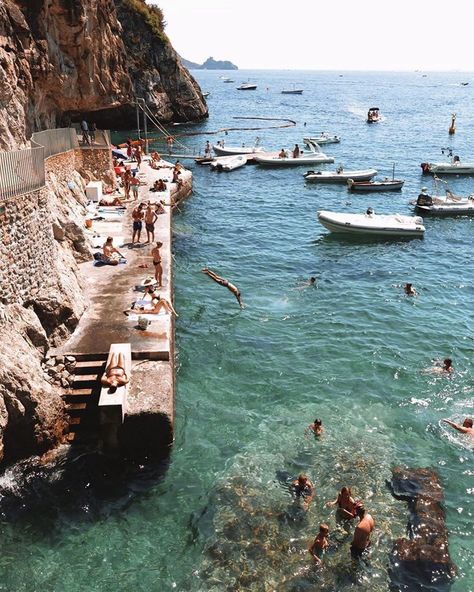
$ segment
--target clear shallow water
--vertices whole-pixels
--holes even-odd
[[[452,591],[473,591],[474,454],[458,436],[439,424],[441,417],[459,418],[473,413],[472,364],[473,340],[472,221],[468,219],[427,220],[425,240],[406,242],[357,242],[331,238],[315,219],[318,208],[360,212],[371,206],[378,212],[410,212],[407,204],[430,179],[420,176],[419,162],[440,159],[440,147],[450,144],[466,160],[474,159],[472,96],[474,88],[457,86],[473,77],[466,74],[391,74],[276,72],[235,73],[236,85],[221,83],[220,72],[197,72],[203,90],[209,90],[210,121],[178,129],[193,131],[239,125],[231,116],[287,117],[298,121],[296,128],[228,134],[227,143],[252,142],[257,132],[268,149],[289,147],[306,135],[324,130],[342,135],[342,144],[323,148],[345,168],[375,166],[381,174],[391,174],[392,162],[406,183],[402,193],[352,197],[343,186],[304,186],[303,169],[265,170],[250,166],[225,175],[195,167],[195,193],[175,219],[175,272],[178,350],[176,440],[168,469],[160,480],[153,471],[139,469],[127,480],[100,485],[104,469],[95,459],[86,473],[84,458],[70,464],[39,471],[45,482],[32,478],[18,490],[30,469],[18,466],[1,479],[4,491],[0,590],[215,590],[388,590],[388,556],[394,537],[403,536],[408,515],[406,505],[393,499],[386,486],[391,467],[401,464],[436,467],[444,487],[451,556],[460,571]],[[378,524],[370,562],[355,570],[348,560],[349,537],[336,529],[333,512],[323,506],[342,485],[352,485],[356,497],[363,498]],[[285,482],[304,470],[315,482],[317,496],[306,517],[294,510]],[[334,546],[321,572],[312,570],[306,548],[322,521],[328,521]],[[232,295],[199,272],[206,265],[238,284],[248,308],[241,313]],[[434,357],[452,356],[458,373],[449,381],[421,373]],[[319,443],[304,437],[304,428],[314,417],[321,417],[327,429]],[[379,105],[386,121],[371,127],[364,123],[368,106]],[[474,191],[473,178],[453,179],[450,187],[460,194]],[[304,84],[304,95],[283,97],[278,91],[292,82]],[[237,92],[235,86],[250,77],[260,84],[257,92]],[[415,299],[405,298],[399,285],[411,280],[421,295]],[[451,110],[458,113],[458,132],[450,142],[447,133]],[[25,495],[23,509],[9,502],[8,488]],[[299,290],[298,283],[314,274],[318,286]],[[207,136],[187,139],[188,146],[203,147]]]

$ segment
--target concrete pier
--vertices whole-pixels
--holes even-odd
[[[121,452],[127,456],[153,456],[165,454],[173,439],[174,405],[174,318],[168,314],[158,314],[144,331],[137,326],[137,315],[125,316],[123,311],[129,308],[134,301],[141,298],[140,283],[148,276],[155,277],[151,254],[154,244],[145,244],[147,236],[144,223],[139,245],[131,246],[132,224],[131,212],[138,203],[157,203],[162,200],[167,204],[175,204],[192,192],[192,174],[184,169],[180,174],[181,186],[171,182],[173,168],[169,166],[154,170],[146,159],[142,164],[138,176],[140,180],[139,199],[128,203],[124,215],[115,220],[94,221],[91,231],[91,240],[96,252],[100,250],[107,236],[114,237],[114,244],[127,259],[127,264],[94,266],[92,261],[81,265],[81,273],[86,294],[90,304],[72,336],[56,353],[75,356],[77,360],[104,359],[112,343],[131,343],[132,368],[124,422],[118,432]],[[163,270],[163,288],[159,290],[161,296],[172,302],[173,298],[171,239],[171,228],[173,209],[172,205],[164,205],[165,213],[159,215],[155,225],[155,241],[164,243],[160,250]],[[150,192],[149,188],[159,178],[168,180],[166,192]]]

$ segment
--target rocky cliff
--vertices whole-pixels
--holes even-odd
[[[132,102],[135,96],[145,96],[152,111],[163,120],[178,119],[195,120],[207,116],[207,109],[198,85],[183,66],[163,32],[157,29],[149,14],[150,8],[141,0],[50,0],[3,0],[0,4],[0,140],[0,150],[24,146],[34,130],[57,126],[77,120],[84,114],[99,125],[106,122],[115,127],[134,125]]]

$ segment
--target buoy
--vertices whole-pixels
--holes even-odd
[[[456,114],[454,112],[451,117],[452,117],[451,124],[448,131],[449,135],[454,135],[456,130],[455,123],[456,118]]]

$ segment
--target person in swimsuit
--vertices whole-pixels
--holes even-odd
[[[219,276],[207,268],[203,268],[201,271],[213,279],[217,283],[229,289],[233,293],[237,300],[239,304],[241,309],[243,309],[244,305],[241,299],[241,294],[237,287],[231,283],[227,280]]]
[[[351,520],[355,518],[356,503],[352,496],[351,487],[342,487],[342,488],[336,499],[334,501],[330,501],[326,503],[326,507],[333,506],[337,506],[336,517],[340,520]]]
[[[465,418],[462,425],[460,425],[448,419],[441,420],[455,429],[460,432],[469,436],[474,440],[474,433],[473,420],[470,418]]]
[[[130,309],[124,311],[124,314],[128,316],[131,313],[142,313],[155,315],[159,314],[163,311],[168,314],[172,314],[178,319],[178,315],[171,303],[157,292],[155,291],[153,286],[149,286],[145,288],[145,295],[150,293],[151,299],[151,306],[152,307],[148,308],[144,306],[137,307],[133,307]]]
[[[322,561],[321,558],[324,553],[329,545],[328,537],[329,535],[329,528],[325,523],[320,525],[319,533],[310,546],[308,550],[314,561],[317,565],[321,565]]]
[[[411,296],[416,296],[417,294],[416,290],[413,287],[411,283],[406,283],[404,287],[404,291],[406,295]]]
[[[315,437],[318,437],[322,435],[323,431],[322,420],[320,419],[316,419],[315,418],[314,423],[308,425],[307,430],[313,433]]]
[[[144,219],[147,236],[147,243],[154,242],[154,234],[155,224],[157,217],[156,211],[153,210],[149,202],[146,210]]]
[[[125,370],[125,361],[123,353],[113,353],[109,364],[106,369],[104,374],[101,379],[102,386],[109,387],[114,390],[119,387],[126,385],[129,381],[129,380]]]
[[[452,364],[452,359],[447,358],[442,361],[440,360],[434,360],[434,366],[428,368],[423,371],[424,373],[433,374],[440,374],[449,375],[454,372],[454,368]]]
[[[303,500],[303,508],[307,510],[314,496],[314,485],[306,474],[300,474],[297,479],[292,482],[291,485],[292,491],[296,498]]]
[[[140,238],[142,227],[142,223],[144,216],[143,208],[143,204],[139,204],[132,212],[133,226],[132,245],[135,244],[135,239],[137,239],[137,242],[140,243]]]
[[[108,236],[102,248],[103,254],[102,261],[109,264],[114,266],[119,264],[119,259],[121,258],[126,259],[113,245],[113,237]]]
[[[162,258],[160,253],[160,249],[163,245],[163,242],[158,241],[153,249],[151,253],[153,260],[153,264],[155,268],[155,278],[159,287],[162,287],[162,276],[163,272],[162,263]]]
[[[358,502],[355,509],[356,516],[359,518],[359,523],[356,527],[352,543],[350,548],[352,557],[355,559],[359,559],[370,546],[370,535],[375,527],[375,523],[371,515],[366,510],[362,504]]]

